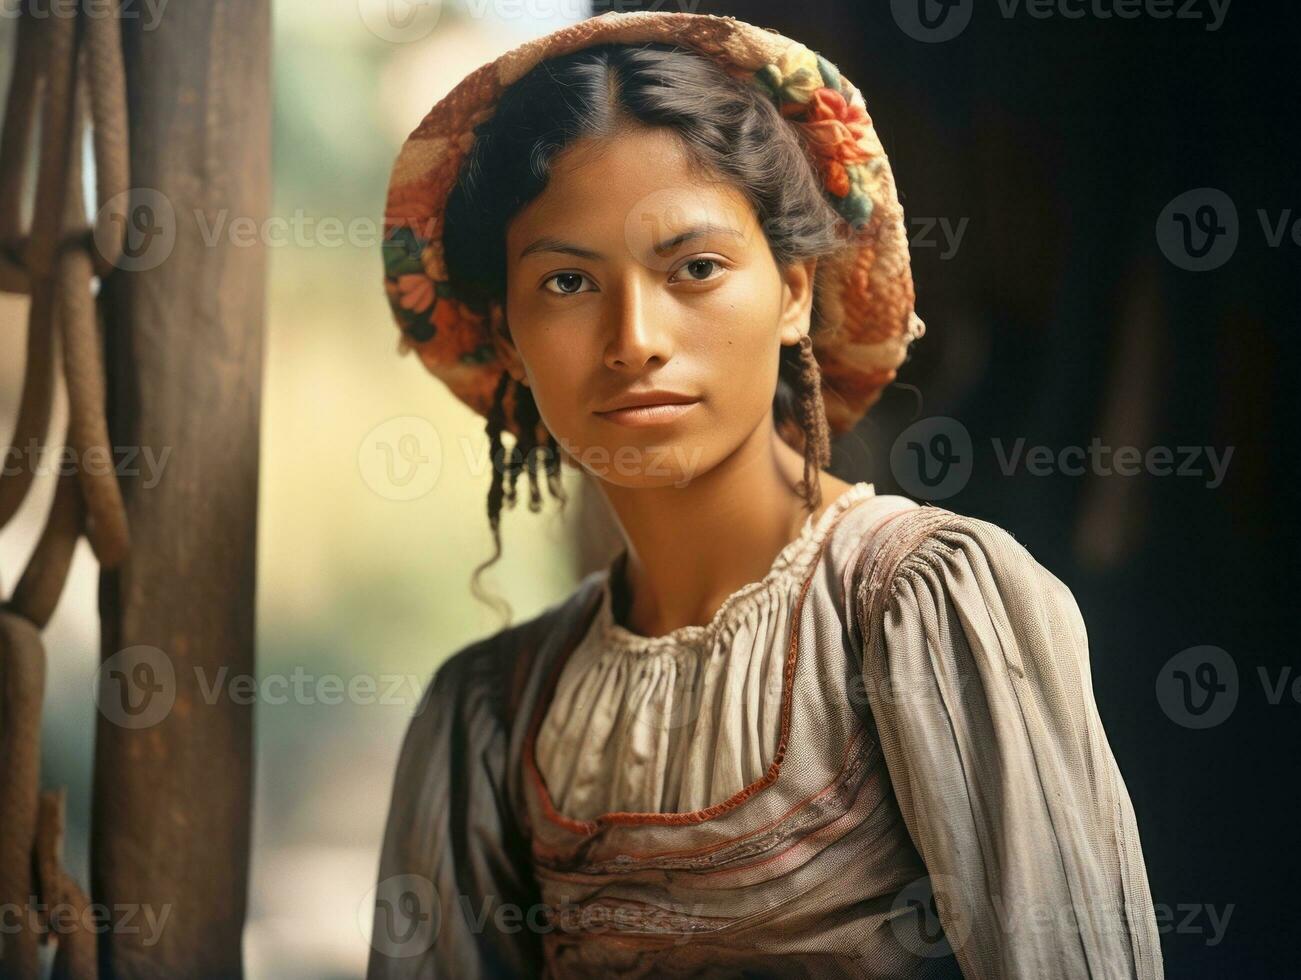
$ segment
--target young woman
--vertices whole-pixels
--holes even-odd
[[[471,75],[410,136],[395,166],[388,204],[387,289],[405,339],[429,368],[486,417],[497,466],[487,498],[492,530],[525,473],[533,508],[566,460],[593,479],[617,516],[627,548],[559,605],[459,652],[437,671],[402,746],[380,864],[369,977],[514,976],[1160,978],[1163,967],[1134,813],[1093,703],[1085,629],[1070,592],[999,528],[825,474],[830,433],[852,426],[890,380],[922,325],[914,314],[905,234],[892,176],[859,93],[831,63],[791,40],[733,19],[677,14],[604,15],[529,44]]]

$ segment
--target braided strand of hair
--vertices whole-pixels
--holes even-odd
[[[500,531],[500,517],[505,499],[505,471],[507,467],[506,452],[502,438],[506,425],[505,396],[511,380],[510,373],[503,371],[495,388],[492,402],[487,415],[485,431],[489,439],[489,457],[492,473],[487,499],[487,511],[494,549],[492,554],[474,569],[471,579],[471,591],[477,598],[496,609],[507,620],[510,613],[509,606],[499,597],[486,593],[482,587],[481,580],[482,573],[500,558],[502,551]]]
[[[799,425],[804,434],[804,463],[803,478],[798,489],[810,512],[814,512],[821,503],[821,490],[818,472],[830,462],[830,430],[822,394],[822,376],[814,352],[811,338],[806,333],[799,342],[799,357],[798,388],[795,407]]]
[[[529,510],[537,513],[541,508],[542,500],[539,479],[539,456],[546,457],[548,450],[538,438],[540,415],[530,390],[526,386],[517,383],[515,393],[515,406],[514,419],[519,436],[517,447],[521,466],[526,466],[529,485]]]

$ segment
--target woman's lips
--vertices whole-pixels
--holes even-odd
[[[595,412],[599,417],[616,424],[633,427],[660,425],[674,421],[686,414],[699,404],[698,400],[637,405],[607,411]]]

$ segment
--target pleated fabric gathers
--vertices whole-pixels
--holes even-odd
[[[611,583],[623,564],[622,554],[603,575],[601,603],[590,629],[567,661],[537,739],[537,762],[559,811],[583,821],[613,811],[662,812],[699,810],[724,800],[764,775],[777,751],[784,670],[794,602],[826,536],[842,513],[874,492],[871,484],[859,483],[841,495],[815,520],[807,518],[799,535],[779,552],[766,575],[729,595],[706,625],[685,626],[659,637],[640,636],[615,621]]]

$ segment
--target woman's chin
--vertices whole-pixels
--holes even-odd
[[[707,469],[718,456],[699,440],[686,438],[653,440],[625,438],[616,444],[590,442],[581,447],[561,442],[566,463],[578,467],[596,479],[613,486],[632,489],[645,488],[686,487]]]

